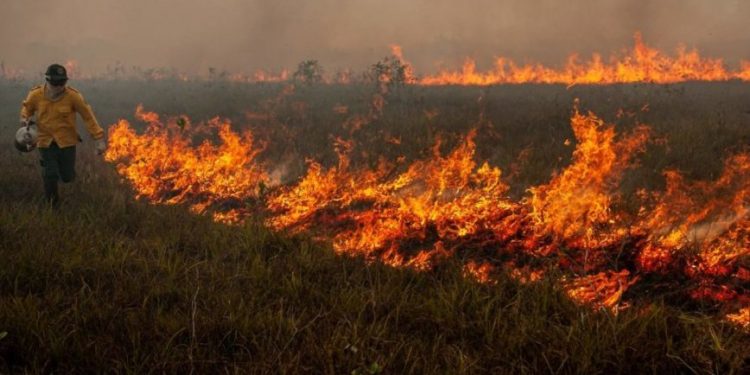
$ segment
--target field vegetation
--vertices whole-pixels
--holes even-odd
[[[109,164],[95,156],[89,136],[78,149],[77,182],[62,186],[62,206],[50,209],[43,202],[38,154],[19,154],[10,143],[17,126],[19,104],[34,81],[0,81],[0,136],[6,146],[0,150],[0,367],[0,372],[85,373],[119,372],[334,373],[747,373],[750,369],[750,333],[717,317],[715,305],[671,298],[668,293],[645,296],[618,313],[578,305],[564,295],[551,277],[530,285],[502,275],[496,284],[483,284],[465,276],[459,260],[448,260],[429,272],[395,268],[358,258],[336,255],[328,242],[319,238],[271,231],[257,218],[238,225],[224,225],[179,206],[154,205],[134,198],[134,191]],[[720,175],[724,157],[745,149],[750,139],[750,85],[740,82],[587,86],[521,85],[482,87],[432,87],[366,84],[330,85],[318,83],[318,65],[310,60],[294,89],[284,83],[245,84],[222,80],[190,82],[178,81],[85,80],[70,83],[84,93],[104,127],[124,117],[143,129],[133,116],[137,104],[161,114],[207,120],[216,116],[230,119],[236,129],[249,128],[267,146],[259,157],[287,185],[305,174],[307,158],[332,166],[338,161],[332,144],[337,137],[354,140],[353,164],[374,167],[380,158],[414,160],[430,156],[437,137],[449,151],[472,129],[476,129],[477,159],[501,168],[513,198],[523,197],[529,187],[543,183],[571,162],[575,139],[569,122],[576,99],[582,111],[592,110],[622,133],[644,122],[651,127],[654,140],[638,158],[638,167],[627,171],[620,188],[626,210],[637,211],[636,191],[664,189],[664,169],[676,169],[692,180],[713,180]],[[346,121],[354,114],[367,114],[381,104],[383,109],[358,127]]]

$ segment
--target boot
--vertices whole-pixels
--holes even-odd
[[[45,180],[44,182],[45,198],[46,202],[53,206],[57,206],[59,203],[58,184],[58,180]]]

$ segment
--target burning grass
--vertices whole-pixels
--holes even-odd
[[[187,116],[162,117],[139,109],[136,121],[111,127],[109,159],[118,164],[117,173],[84,155],[77,184],[64,192],[68,203],[60,213],[46,211],[28,198],[41,192],[28,189],[38,172],[34,161],[10,169],[11,154],[4,158],[9,173],[2,177],[1,251],[8,264],[0,273],[4,308],[0,308],[2,371],[25,369],[32,372],[101,371],[115,368],[123,371],[380,372],[542,372],[558,368],[563,372],[676,372],[680,371],[741,372],[747,369],[747,269],[745,201],[747,155],[735,149],[710,177],[662,166],[664,158],[652,159],[660,122],[634,120],[626,128],[560,102],[569,116],[545,134],[543,150],[569,150],[569,161],[559,164],[556,152],[544,157],[544,165],[557,167],[524,193],[515,195],[516,185],[482,147],[495,132],[513,134],[513,128],[494,117],[495,127],[480,120],[454,138],[447,129],[456,129],[449,104],[430,101],[414,109],[423,128],[444,128],[439,137],[424,137],[426,153],[410,153],[415,133],[402,131],[411,103],[392,93],[381,96],[384,105],[375,111],[370,91],[360,103],[336,98],[299,107],[300,94],[278,96],[263,115],[251,118],[252,128],[239,131],[224,118],[194,124]],[[309,156],[299,177],[274,185],[278,142],[269,136],[268,124],[282,132],[289,145],[317,145],[320,153],[298,151],[297,157]],[[643,165],[665,175],[665,186],[636,185],[637,198],[628,194],[627,185],[643,175]],[[690,128],[671,132],[670,144],[704,146],[685,136]],[[330,121],[325,140],[326,147],[306,121]],[[380,139],[384,152],[365,162],[361,154]],[[524,152],[526,168],[534,168],[541,151]],[[185,205],[195,216],[177,207],[151,206],[141,201]],[[357,130],[335,128],[357,117]],[[540,119],[536,117],[519,127],[525,132]],[[264,101],[278,92],[261,87]],[[244,176],[243,184],[228,183],[237,176]],[[461,106],[459,119],[473,112]],[[337,105],[347,106],[347,112],[329,110]],[[460,91],[451,91],[450,99],[462,98]],[[120,178],[136,183],[131,190]],[[480,115],[493,117],[489,106]],[[684,106],[691,117],[696,107]],[[317,113],[323,107],[330,117]]]
[[[679,46],[674,57],[662,51],[650,47],[644,43],[640,33],[635,33],[633,48],[620,56],[612,55],[607,62],[599,53],[593,54],[589,61],[581,62],[578,54],[571,54],[563,68],[557,69],[538,64],[519,64],[507,58],[498,57],[495,62],[495,70],[486,72],[477,72],[475,60],[467,59],[460,71],[446,71],[424,77],[419,82],[425,85],[443,85],[447,84],[466,85],[519,84],[530,83],[554,83],[570,85],[585,84],[604,84],[642,82],[661,83],[670,83],[690,81],[724,81],[732,79],[745,80],[748,75],[748,62],[742,62],[739,70],[731,71],[723,64],[722,59],[702,57],[696,49],[688,50],[683,46]]]
[[[374,169],[352,167],[350,156],[357,145],[339,138],[334,142],[339,162],[329,169],[314,161],[308,161],[308,172],[295,183],[270,190],[259,197],[258,186],[266,186],[267,179],[262,167],[253,161],[257,152],[250,132],[245,132],[244,142],[226,126],[219,128],[220,146],[206,142],[192,149],[184,138],[194,135],[188,127],[170,138],[167,134],[175,125],[159,123],[155,114],[144,115],[139,107],[138,116],[150,123],[144,135],[136,135],[123,122],[110,129],[111,147],[106,158],[117,163],[117,170],[132,182],[139,195],[160,203],[189,203],[192,210],[219,206],[213,217],[234,223],[250,216],[263,217],[270,228],[298,233],[304,231],[330,240],[336,253],[359,256],[396,267],[429,270],[451,258],[465,259],[468,273],[488,283],[498,271],[516,272],[508,264],[530,267],[538,275],[562,273],[559,285],[575,302],[619,312],[640,296],[626,293],[632,286],[656,273],[689,298],[716,304],[721,312],[735,322],[740,319],[736,312],[750,305],[747,287],[745,260],[750,252],[745,216],[748,156],[740,153],[728,159],[719,180],[688,183],[675,171],[667,172],[667,191],[647,193],[638,212],[616,211],[623,172],[633,167],[650,138],[649,126],[639,124],[622,136],[593,113],[581,113],[576,105],[570,121],[576,141],[571,163],[545,184],[528,188],[527,196],[517,201],[511,199],[499,168],[475,161],[476,131],[472,131],[451,151],[443,156],[440,141],[435,144],[430,158],[403,165],[381,159]],[[222,209],[224,202],[238,197],[261,198],[264,203],[250,207]],[[184,179],[184,185],[174,184],[171,178],[161,178],[163,165]],[[248,156],[226,169],[226,152]],[[237,187],[229,193],[212,187],[216,184]],[[137,147],[156,143],[170,151]],[[242,184],[227,184],[239,176],[246,176]],[[184,164],[185,155],[201,154]],[[212,173],[196,173],[182,165]]]
[[[604,85],[622,83],[653,83],[664,84],[695,81],[711,82],[737,80],[750,82],[750,61],[740,61],[737,68],[729,68],[722,59],[702,56],[696,48],[689,49],[681,43],[672,53],[651,47],[644,42],[640,32],[635,32],[633,48],[623,48],[621,53],[613,54],[606,59],[601,53],[593,53],[589,59],[584,61],[576,52],[570,53],[562,66],[549,66],[538,63],[519,63],[507,57],[495,57],[493,70],[477,71],[476,60],[467,57],[461,68],[452,70],[447,68],[435,74],[418,74],[405,58],[402,48],[397,45],[390,45],[391,55],[377,62],[368,70],[356,76],[351,69],[340,70],[333,74],[324,74],[317,60],[306,60],[301,62],[296,72],[283,68],[272,71],[261,69],[251,73],[220,71],[210,67],[206,75],[191,75],[169,68],[143,69],[139,67],[128,68],[119,63],[105,74],[85,74],[75,59],[65,63],[71,78],[91,80],[120,79],[155,81],[165,80],[194,81],[225,81],[239,83],[285,83],[296,82],[306,84],[350,84],[354,82],[371,81],[387,84],[392,83],[428,86],[457,85],[474,85],[481,86],[513,84],[561,84],[569,86],[580,85]],[[0,78],[11,80],[21,80],[28,75],[24,71],[10,68],[0,64]]]
[[[245,201],[258,197],[258,186],[268,182],[267,174],[255,163],[255,159],[262,150],[262,146],[256,145],[251,132],[247,131],[240,135],[231,130],[230,123],[214,118],[206,123],[194,125],[185,117],[171,119],[165,124],[161,123],[156,113],[144,111],[140,106],[135,113],[138,119],[149,124],[145,134],[139,137],[124,119],[109,129],[109,150],[105,159],[118,163],[118,172],[137,187],[138,195],[154,202],[170,204],[189,203],[192,212],[201,213],[219,205],[223,210],[215,213],[217,219],[228,222],[237,221]],[[215,145],[207,140],[193,147],[191,137],[199,134],[216,132],[220,145]]]

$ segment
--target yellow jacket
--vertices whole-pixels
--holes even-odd
[[[33,88],[23,102],[21,112],[22,119],[36,115],[38,131],[38,138],[37,147],[44,148],[49,147],[53,140],[62,148],[73,146],[81,140],[76,128],[76,120],[75,113],[80,114],[85,123],[87,130],[95,140],[103,138],[104,132],[98,123],[91,108],[85,101],[80,92],[73,88],[67,86],[64,93],[58,99],[50,100],[45,95],[46,85],[41,85]]]

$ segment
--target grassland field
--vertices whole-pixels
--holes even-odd
[[[750,334],[718,320],[705,308],[684,308],[658,300],[614,314],[579,306],[567,299],[551,281],[526,286],[504,278],[496,285],[482,285],[462,276],[460,265],[449,262],[426,274],[335,255],[329,246],[306,237],[274,233],[253,219],[240,226],[221,225],[178,206],[155,206],[139,200],[111,166],[95,156],[91,139],[80,127],[85,142],[78,147],[78,180],[62,187],[63,205],[55,211],[41,203],[42,187],[37,153],[19,154],[11,145],[21,101],[35,81],[0,81],[0,191],[0,373],[353,373],[750,373]],[[714,179],[721,170],[723,157],[747,147],[750,140],[750,85],[741,82],[588,86],[401,87],[390,90],[382,114],[352,134],[343,124],[352,114],[369,112],[375,88],[369,85],[302,85],[283,97],[283,84],[242,84],[229,82],[129,81],[71,81],[84,95],[105,127],[124,117],[143,129],[132,117],[137,104],[163,115],[186,115],[196,122],[218,116],[230,119],[237,129],[249,128],[268,145],[260,160],[270,166],[285,165],[284,184],[304,174],[307,157],[331,166],[337,159],[331,143],[336,135],[355,140],[354,164],[374,165],[378,158],[415,160],[429,155],[438,136],[447,150],[471,129],[477,129],[478,160],[500,167],[508,177],[512,197],[522,197],[529,186],[543,183],[570,162],[574,138],[569,122],[576,98],[582,111],[592,111],[622,132],[641,122],[652,127],[655,140],[639,158],[639,166],[627,172],[621,186],[625,201],[638,188],[663,189],[663,170],[676,168],[692,179]],[[336,106],[347,106],[347,114],[334,111]]]

